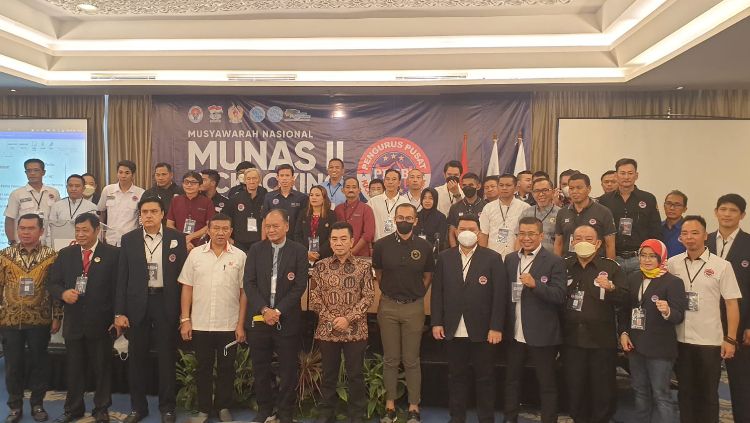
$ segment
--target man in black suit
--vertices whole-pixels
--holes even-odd
[[[148,405],[146,399],[146,371],[152,346],[150,340],[154,339],[158,362],[159,409],[163,423],[174,423],[176,419],[175,413],[176,399],[176,341],[178,333],[180,296],[180,289],[177,280],[187,255],[184,235],[161,224],[164,212],[162,200],[157,197],[144,197],[139,201],[138,208],[143,227],[132,231],[122,236],[115,304],[115,326],[120,330],[128,329],[127,336],[129,343],[129,365],[128,374],[132,411],[123,423],[136,423],[148,415]]]
[[[119,257],[119,248],[98,242],[100,222],[96,215],[86,212],[74,220],[76,244],[62,249],[52,267],[46,287],[53,298],[63,301],[65,319],[63,334],[65,340],[67,367],[66,373],[68,389],[63,413],[54,423],[68,423],[83,417],[85,410],[83,397],[86,385],[87,367],[92,367],[96,376],[96,388],[92,413],[97,423],[109,422],[108,408],[111,404],[111,365],[113,341],[108,332],[114,313],[114,299]]]
[[[557,422],[557,386],[556,375],[558,346],[562,343],[562,333],[559,314],[566,298],[565,269],[564,260],[541,246],[544,235],[542,222],[534,216],[523,217],[519,222],[518,237],[522,249],[516,253],[506,256],[506,270],[511,294],[508,309],[507,331],[508,358],[505,387],[505,397],[504,416],[506,422],[517,422],[518,418],[522,377],[526,358],[530,357],[535,370],[540,392],[542,422],[547,423]]]
[[[746,208],[746,200],[738,194],[725,194],[718,199],[715,213],[719,226],[719,230],[708,235],[707,245],[710,252],[718,255],[731,263],[742,295],[740,302],[740,322],[737,334],[725,334],[729,337],[735,339],[739,346],[733,359],[725,360],[729,381],[734,421],[739,422],[750,421],[750,353],[750,302],[749,298],[750,294],[750,235],[739,228],[740,222],[745,216]],[[722,301],[721,305],[722,321],[725,333],[727,331],[726,316],[726,310]]]
[[[308,282],[308,265],[307,248],[287,238],[289,227],[288,215],[284,209],[271,209],[262,222],[266,239],[252,245],[247,255],[244,278],[244,291],[248,299],[248,320],[250,326],[246,331],[249,344],[255,379],[255,390],[258,406],[258,413],[253,422],[265,423],[275,421],[272,381],[273,375],[271,365],[274,352],[278,357],[280,381],[276,401],[279,423],[292,423],[297,380],[298,354],[300,346],[301,312],[300,301]]]
[[[433,337],[439,340],[446,339],[449,369],[449,402],[451,423],[465,423],[469,389],[468,375],[470,362],[474,370],[477,401],[477,414],[481,423],[494,421],[495,378],[494,369],[496,346],[501,340],[506,309],[506,280],[501,256],[492,250],[478,245],[477,238],[480,230],[478,217],[469,214],[458,217],[456,232],[459,246],[443,251],[439,256],[434,277],[431,298],[431,320]]]

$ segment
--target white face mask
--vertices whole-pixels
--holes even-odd
[[[474,247],[477,243],[477,235],[471,231],[466,230],[458,234],[457,239],[461,246],[468,248]]]
[[[128,351],[129,341],[124,335],[120,335],[114,342],[113,347],[117,352],[121,360],[125,361],[128,357]]]
[[[583,241],[578,243],[573,246],[575,252],[579,257],[583,258],[587,258],[591,256],[596,253],[597,249],[596,245],[585,241]]]
[[[239,183],[244,184],[245,182],[245,175],[243,174],[238,174],[237,179]]]
[[[95,189],[94,186],[90,185],[85,185],[83,192],[83,195],[86,197],[90,197],[95,193]]]

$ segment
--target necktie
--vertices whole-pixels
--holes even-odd
[[[83,270],[84,274],[87,274],[90,266],[90,263],[92,251],[89,249],[87,249],[83,251]]]

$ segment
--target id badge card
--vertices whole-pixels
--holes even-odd
[[[695,312],[699,311],[699,294],[695,292],[687,292],[686,294],[688,301],[688,311],[692,311]]]
[[[619,219],[619,233],[625,236],[631,236],[632,234],[633,223],[633,219],[631,218],[624,217]]]
[[[76,278],[75,286],[75,290],[80,294],[78,295],[85,295],[87,284],[87,280],[88,280],[87,276],[81,275]]]
[[[515,282],[512,286],[512,303],[516,303],[520,302],[523,289],[523,284],[519,282]]]
[[[26,278],[22,277],[19,281],[19,297],[28,297],[33,296],[35,291],[34,286],[34,282],[32,278]]]
[[[148,272],[149,282],[153,282],[157,281],[158,265],[158,263],[148,263],[147,266]]]
[[[510,231],[509,229],[505,228],[502,228],[498,229],[497,239],[497,243],[502,244],[507,244],[509,239]]]
[[[645,312],[641,307],[631,309],[631,328],[639,330],[645,330],[645,325],[646,321]]]
[[[570,297],[570,309],[578,312],[582,311],[582,307],[584,298],[584,291],[577,290],[572,293]]]
[[[194,232],[195,230],[196,225],[196,221],[195,220],[191,218],[187,218],[184,223],[183,232],[185,234],[190,234]]]
[[[419,234],[418,237],[424,240],[428,240],[427,239],[426,235],[422,233],[423,234]]]
[[[395,231],[395,225],[393,219],[389,218],[385,221],[384,226],[384,232],[388,233],[389,234]]]
[[[315,236],[317,237],[309,237],[309,251],[312,252],[319,252],[320,248],[320,241],[319,237]]]
[[[258,232],[257,219],[253,217],[248,217],[247,220],[247,231],[250,232]]]

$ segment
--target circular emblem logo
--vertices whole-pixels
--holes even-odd
[[[228,108],[228,115],[230,123],[238,124],[242,123],[243,113],[244,115],[244,110],[241,106],[233,105]]]
[[[224,202],[219,202],[218,206],[221,208],[223,208],[225,206]]]
[[[245,207],[243,203],[242,205],[241,203],[237,205],[237,210],[241,212],[242,211],[244,211]]]
[[[421,253],[420,251],[415,249],[411,251],[410,255],[413,260],[419,260],[421,257]]]
[[[639,205],[639,207],[643,209],[644,208],[646,208],[646,202],[644,201],[640,201],[638,205]]]
[[[369,194],[369,182],[375,178],[383,179],[386,171],[391,168],[399,171],[402,176],[402,189],[406,188],[407,177],[409,170],[418,169],[424,174],[425,186],[430,186],[431,165],[428,157],[419,145],[407,138],[393,137],[388,137],[376,141],[366,148],[359,160],[357,167],[357,178],[363,191]]]
[[[188,114],[188,119],[193,123],[198,123],[202,121],[203,117],[203,112],[202,108],[196,105],[195,105],[191,107],[190,108]]]
[[[48,196],[50,200],[53,200],[54,199],[54,195],[50,193]]]
[[[713,269],[706,269],[704,272],[705,276],[710,277],[714,275],[715,273]]]
[[[655,303],[656,302],[660,299],[659,298],[657,295],[652,295],[651,297],[651,301]]]
[[[95,257],[94,260],[94,262],[98,263],[101,262],[101,258],[99,257]]]
[[[606,271],[602,271],[600,272],[599,272],[598,276],[601,276],[608,277],[608,273]]]
[[[549,219],[550,223],[554,224],[556,221],[556,217],[550,217]]]
[[[170,262],[174,263],[176,260],[176,256],[175,254],[171,254],[168,259],[169,259]]]
[[[273,106],[268,109],[266,115],[270,122],[276,123],[280,122],[283,118],[284,114],[281,108],[276,106]]]
[[[750,267],[750,262],[748,260],[744,260],[741,262],[741,266],[744,268],[748,268],[749,265]]]
[[[258,106],[254,106],[250,111],[250,117],[252,121],[257,123],[262,122],[265,118],[265,111],[262,107]]]
[[[293,272],[289,272],[287,275],[287,279],[290,281],[294,280],[295,276],[295,273]]]
[[[274,198],[272,201],[273,206],[274,205],[278,205],[279,204],[279,200],[278,198]]]
[[[541,282],[546,284],[548,281],[548,277],[546,276],[542,276],[540,279]]]
[[[132,200],[137,202],[139,200],[137,196],[133,195],[135,196],[132,196]]]
[[[596,219],[593,219],[593,218],[589,220],[589,224],[591,225],[595,225],[597,223]]]
[[[482,285],[483,285],[487,284],[488,280],[489,279],[485,276],[480,276],[478,280],[478,282]]]

